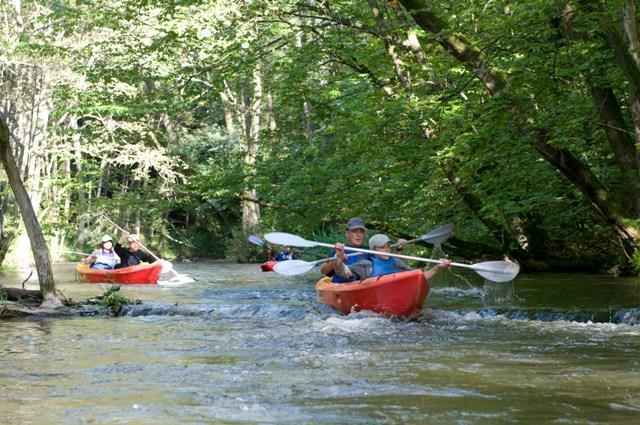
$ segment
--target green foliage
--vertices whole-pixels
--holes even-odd
[[[103,295],[98,298],[98,303],[104,307],[109,309],[113,315],[117,316],[121,311],[123,306],[126,305],[133,304],[133,301],[129,299],[120,292],[120,286],[111,286]]]
[[[190,226],[183,230],[174,230],[172,236],[171,251],[176,258],[181,259],[187,258],[192,259],[201,259],[224,258],[225,254],[225,245],[221,242],[225,240],[226,235],[218,229],[213,229],[206,227]]]
[[[253,263],[266,261],[267,257],[265,249],[261,247],[258,247],[250,243],[241,229],[234,229],[231,237],[226,240],[225,254],[227,259],[242,263]]]
[[[640,250],[636,249],[634,252],[632,260],[633,266],[637,274],[640,274]]]
[[[21,36],[0,35],[0,43],[13,58],[47,64],[56,82],[52,90],[52,130],[50,194],[43,197],[43,207],[50,212],[47,233],[60,232],[73,242],[80,218],[88,221],[88,241],[115,230],[95,219],[97,209],[104,209],[126,228],[139,224],[151,248],[164,256],[232,258],[241,261],[263,261],[266,253],[249,244],[241,231],[244,190],[254,188],[261,205],[261,228],[305,234],[329,243],[343,238],[340,224],[356,214],[396,232],[418,235],[444,222],[454,222],[458,238],[501,253],[522,249],[534,260],[557,266],[593,261],[603,267],[623,260],[614,232],[604,224],[582,192],[540,156],[531,145],[542,128],[552,146],[574,153],[616,197],[622,185],[619,171],[591,95],[590,83],[610,87],[618,98],[626,121],[631,123],[628,84],[602,36],[598,22],[617,19],[621,2],[610,2],[601,10],[578,3],[571,17],[575,37],[560,25],[565,14],[556,1],[540,0],[525,3],[481,2],[427,2],[431,11],[450,27],[445,33],[464,36],[509,83],[504,92],[495,96],[460,62],[439,45],[440,39],[419,29],[395,2],[379,1],[385,28],[374,17],[368,2],[338,1],[311,5],[291,0],[237,2],[229,0],[144,1],[126,0],[117,3],[101,1],[53,4],[37,1],[24,6],[40,13]],[[248,130],[257,74],[262,82],[260,134],[250,135]],[[425,59],[406,48],[407,29],[416,33]],[[392,43],[407,81],[401,82],[386,48]],[[250,140],[258,145],[255,165],[246,161]],[[236,116],[235,129],[229,130],[229,114]],[[46,28],[62,28],[58,35]],[[481,247],[471,254],[483,255]]]

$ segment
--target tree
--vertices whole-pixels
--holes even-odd
[[[618,164],[623,178],[622,187],[632,191],[630,202],[624,202],[616,192],[607,188],[589,166],[582,161],[567,148],[554,146],[549,139],[550,130],[539,125],[533,126],[529,125],[530,114],[523,109],[524,99],[518,99],[513,91],[508,91],[508,80],[505,75],[494,67],[478,48],[463,35],[450,29],[444,20],[435,14],[424,0],[401,0],[400,2],[423,30],[434,35],[439,43],[484,85],[493,98],[499,98],[505,114],[513,114],[515,123],[521,132],[530,134],[530,143],[544,158],[566,176],[569,181],[578,188],[603,218],[616,232],[627,249],[640,246],[640,232],[636,224],[628,220],[639,218],[637,205],[640,200],[637,189],[639,183],[637,162],[631,159],[636,157],[634,145],[628,141],[626,134],[620,139],[620,132],[607,132],[612,150],[620,160]],[[629,80],[632,90],[632,96],[638,92],[635,88],[638,65],[631,60],[627,47],[622,46],[622,39],[618,31],[610,22],[605,10],[598,9],[604,36],[612,49],[619,65],[631,76]],[[595,89],[594,96],[604,123],[621,123],[612,93]]]
[[[5,122],[4,118],[0,117],[0,160],[2,163],[20,211],[26,230],[28,234],[35,262],[43,301],[42,306],[55,308],[62,305],[56,294],[56,288],[50,261],[49,252],[29,196],[23,184],[20,176],[20,172],[15,163],[11,149],[9,128]]]

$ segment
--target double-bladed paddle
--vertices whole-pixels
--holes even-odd
[[[318,265],[326,262],[335,260],[337,258],[335,257],[325,258],[321,260],[310,262],[299,260],[290,260],[276,264],[273,269],[280,274],[285,275],[296,275],[305,273],[309,271],[314,267]],[[407,241],[407,244],[421,241],[435,245],[440,244],[448,239],[451,235],[453,228],[453,224],[446,224],[431,231],[417,238]],[[364,254],[360,252],[350,254],[346,255],[346,257],[351,257]],[[254,240],[258,240],[263,243],[261,239],[252,235]],[[391,247],[398,247],[398,242]],[[347,250],[352,249],[346,246]],[[252,238],[250,235],[250,242]]]
[[[475,264],[465,264],[452,262],[451,265],[455,267],[465,268],[473,270],[485,279],[496,282],[505,282],[513,280],[519,272],[520,266],[514,262],[506,261],[491,261]],[[270,242],[275,244],[302,247],[310,247],[321,246],[331,248],[335,245],[325,243],[305,240],[304,238],[296,235],[280,232],[273,232],[265,235],[265,239]],[[284,262],[279,263],[280,267],[274,267],[274,271],[287,275],[304,273],[313,267],[316,263],[309,263],[299,260],[289,260]],[[385,252],[383,255],[393,257],[409,260],[431,263],[441,263],[437,260]],[[377,255],[382,254],[378,251],[359,248],[349,247],[348,250]],[[293,270],[302,270],[295,273],[286,273]]]

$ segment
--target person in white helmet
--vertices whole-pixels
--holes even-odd
[[[121,259],[115,251],[113,245],[113,239],[108,235],[104,235],[97,249],[94,250],[91,255],[86,258],[83,262],[86,264],[90,264],[90,267],[96,269],[113,269],[120,263]]]

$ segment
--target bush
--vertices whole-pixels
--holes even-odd
[[[640,249],[636,249],[634,252],[632,259],[632,264],[636,274],[640,275]]]
[[[107,290],[103,296],[99,297],[99,304],[109,309],[116,317],[122,309],[123,305],[133,304],[133,301],[129,299],[125,296],[120,293],[120,286],[113,286]]]
[[[266,261],[267,257],[266,249],[252,244],[248,240],[241,229],[235,229],[231,238],[226,240],[226,244],[225,255],[227,259],[241,263],[253,263]]]
[[[220,242],[224,239],[222,235],[205,228],[198,226],[191,226],[185,229],[177,230],[174,229],[172,233],[173,241],[169,242],[169,252],[178,259],[188,258],[193,259],[215,259],[224,258],[225,254],[225,249],[224,244]]]

